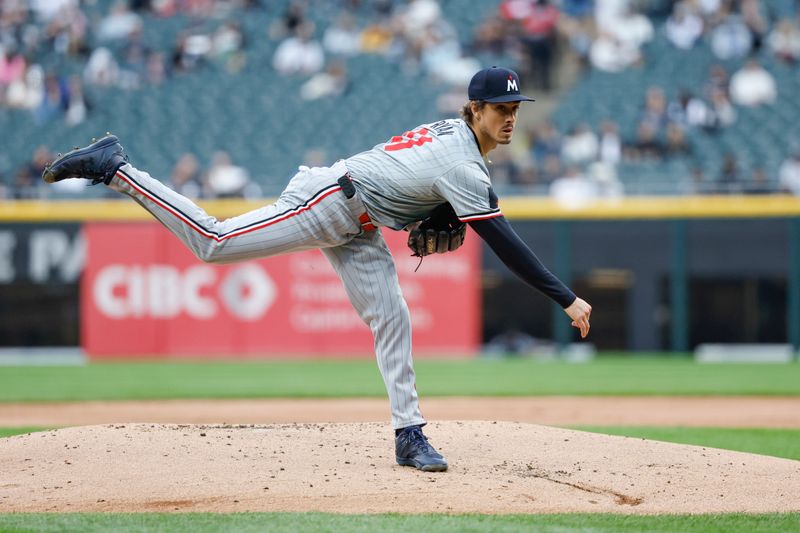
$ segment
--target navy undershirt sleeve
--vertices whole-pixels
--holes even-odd
[[[530,285],[539,290],[565,308],[572,304],[576,298],[575,294],[544,266],[531,249],[523,242],[510,225],[505,217],[500,216],[493,218],[469,222],[470,226],[475,230],[507,267],[521,279]]]

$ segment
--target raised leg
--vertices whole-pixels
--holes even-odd
[[[361,232],[361,227],[351,210],[336,180],[345,171],[334,167],[301,172],[293,178],[286,190],[275,203],[220,222],[194,203],[132,165],[125,164],[117,172],[109,186],[133,198],[173,233],[201,260],[213,263],[224,263],[271,256],[289,252],[340,245]]]

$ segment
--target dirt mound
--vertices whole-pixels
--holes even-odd
[[[557,512],[679,513],[800,511],[800,462],[763,456],[516,423],[471,421],[431,423],[425,431],[452,464],[448,473],[424,473],[395,464],[390,429],[380,423],[265,425],[261,426],[129,424],[77,427],[0,439],[0,512],[65,511],[325,511],[351,513],[404,512],[552,513]]]

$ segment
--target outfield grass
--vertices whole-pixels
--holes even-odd
[[[385,389],[373,360],[307,361],[184,362],[150,362],[98,363],[81,366],[4,366],[0,372],[0,401],[40,401],[211,398],[302,397],[385,397]],[[653,395],[800,395],[800,364],[759,365],[755,364],[724,364],[702,365],[684,358],[604,357],[589,364],[572,364],[560,362],[539,362],[527,359],[477,360],[420,360],[416,361],[418,389],[423,396]]]
[[[32,427],[0,427],[0,438],[17,435],[47,430],[52,428]]]
[[[575,426],[574,429],[599,433],[702,446],[781,457],[800,461],[800,429],[749,429],[678,427],[637,427],[585,426]]]
[[[0,514],[0,532],[38,531],[42,532],[71,531],[106,533],[179,531],[204,532],[235,531],[242,533],[267,531],[294,533],[299,531],[347,533],[354,532],[392,531],[447,532],[501,532],[534,531],[552,533],[590,532],[594,533],[655,532],[751,533],[800,531],[800,513],[775,514],[675,515],[641,516],[600,514],[520,515],[342,515],[319,513],[155,514]]]

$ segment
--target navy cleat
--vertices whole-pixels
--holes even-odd
[[[397,434],[395,442],[396,448],[396,460],[399,465],[408,466],[413,466],[420,470],[428,472],[437,472],[447,470],[448,464],[441,454],[438,453],[429,443],[422,431],[421,426],[412,426],[404,428]]]
[[[47,183],[53,183],[72,178],[80,178],[91,179],[93,185],[101,182],[108,185],[117,171],[128,159],[117,137],[112,135],[108,135],[83,148],[78,148],[59,156],[51,163],[46,166],[42,174],[42,179]]]

